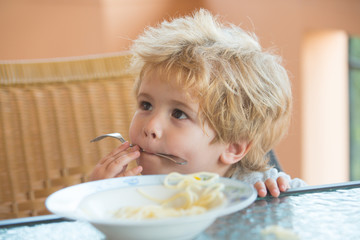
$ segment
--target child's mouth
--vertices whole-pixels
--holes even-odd
[[[183,165],[187,164],[187,161],[179,157],[173,155],[161,153],[155,153],[145,150],[144,149],[140,147],[140,151],[143,152],[147,153],[148,154],[155,155],[171,161],[176,164]]]

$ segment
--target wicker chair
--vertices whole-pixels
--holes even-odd
[[[95,144],[88,143],[90,139],[100,134],[118,131],[128,138],[128,129],[135,106],[132,96],[133,77],[126,72],[129,61],[129,56],[119,53],[105,56],[91,56],[84,58],[60,59],[53,59],[41,61],[22,61],[0,62],[0,219],[23,217],[48,214],[44,202],[48,195],[64,187],[86,181],[89,173],[100,158],[117,146],[119,142],[108,139]]]

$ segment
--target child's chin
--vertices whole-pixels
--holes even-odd
[[[163,174],[157,170],[154,170],[150,169],[152,170],[147,169],[146,170],[145,167],[141,173],[143,175],[152,175]]]
[[[171,172],[172,171],[168,171],[163,167],[161,167],[157,165],[151,165],[151,166],[144,164],[146,165],[141,165],[143,168],[143,170],[141,174],[144,175],[150,175],[167,174]]]
[[[138,159],[137,162],[138,165],[143,167],[143,169],[141,173],[143,175],[150,175],[161,174],[160,171],[161,167],[160,167],[155,164],[154,164],[147,162],[142,161]]]

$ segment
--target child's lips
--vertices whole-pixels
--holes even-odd
[[[140,152],[147,153],[145,154],[155,155],[156,153],[150,150],[147,150],[146,148],[146,150],[143,148],[139,146],[140,148]]]
[[[160,158],[169,160],[174,163],[179,165],[183,165],[187,164],[187,160],[185,160],[181,158],[174,155],[167,154],[161,153],[156,153],[148,152],[143,150],[142,152],[146,154],[148,154],[154,156],[160,157]]]
[[[151,155],[162,154],[171,156],[169,154],[161,153],[154,151],[153,151],[149,149],[145,149],[143,148],[139,145],[138,145],[140,149],[140,152],[143,152]]]
[[[146,150],[139,146],[140,150],[140,152],[151,155],[154,155],[161,158],[169,160],[176,164],[183,165],[187,164],[187,160],[185,160],[177,156],[169,154],[156,152],[151,150]]]
[[[146,154],[160,156],[158,154],[166,155],[173,156],[171,155],[162,153],[148,150],[141,149],[140,151]]]

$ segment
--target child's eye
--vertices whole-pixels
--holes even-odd
[[[140,109],[145,110],[147,111],[152,109],[152,106],[149,102],[143,101],[139,104]]]
[[[185,119],[189,117],[182,111],[178,109],[175,109],[172,114],[173,117],[177,119]]]

